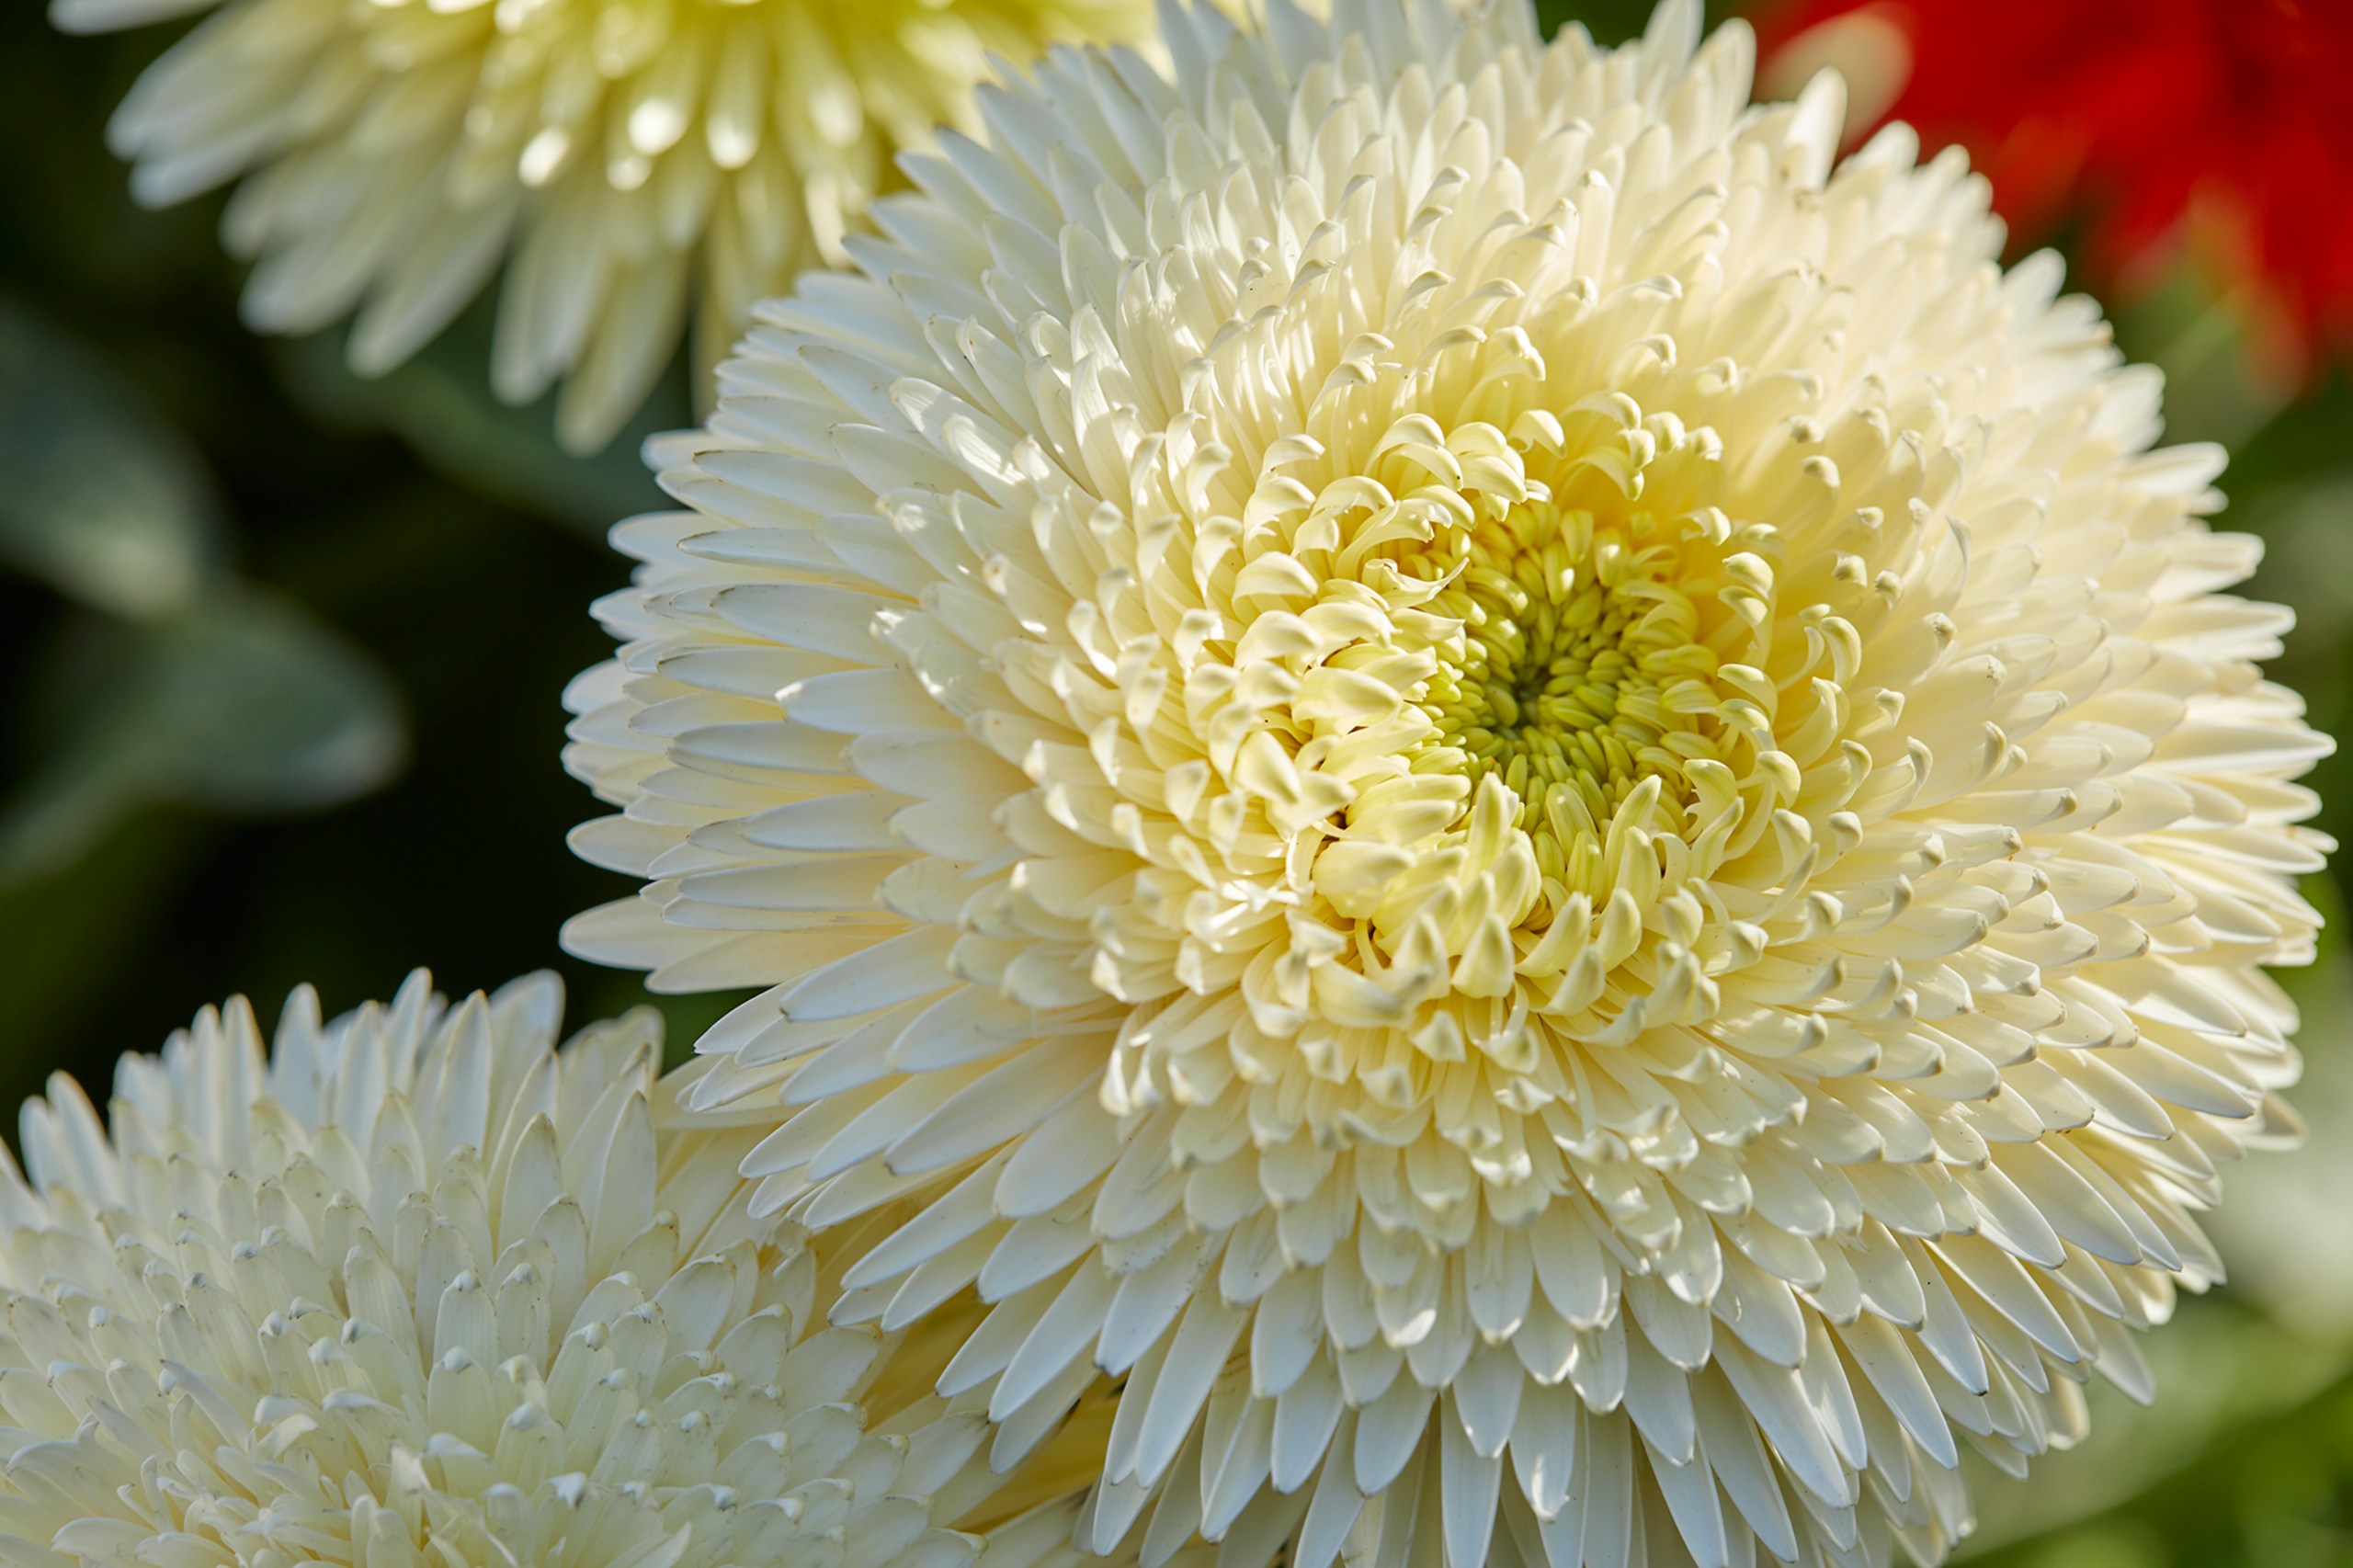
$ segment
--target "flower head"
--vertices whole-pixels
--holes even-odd
[[[1122,54],[1058,53],[1001,106],[988,150],[917,162],[862,270],[764,308],[709,427],[663,446],[664,483],[692,509],[624,525],[640,577],[601,609],[623,650],[575,686],[573,767],[622,811],[579,831],[582,853],[646,879],[642,894],[576,920],[572,945],[676,987],[769,984],[710,1034],[698,1098],[778,1119],[745,1171],[813,1223],[888,1199],[921,1212],[848,1270],[836,1321],[905,1324],[969,1279],[995,1308],[944,1380],[1012,1419],[1125,1378],[1085,1540],[1118,1542],[1158,1493],[1146,1547],[1201,1534],[1323,1568],[1350,1531],[1417,1530],[1471,1568],[1503,1531],[1527,1561],[1620,1565],[1644,1532],[1677,1532],[1700,1562],[1934,1557],[1966,1526],[1960,1446],[2013,1466],[2079,1428],[2089,1371],[2143,1386],[2130,1335],[2218,1267],[2191,1218],[2293,1074],[2289,1007],[2258,966],[2306,957],[2315,922],[2290,879],[2319,862],[2296,775],[2326,746],[2253,663],[2276,650],[2283,612],[2225,596],[2256,548],[2209,529],[2216,451],[2154,451],[2158,392],[2042,256],[2004,275],[1983,183],[1895,129],[1834,170],[1837,85],[1751,108],[1749,35],[1673,3],[1624,51],[1537,40],[1528,6],[1360,0],[1326,28],[1278,4],[1260,40],[1180,11],[1165,80]]]
[[[192,12],[211,13],[138,81],[108,131],[142,201],[163,206],[244,176],[223,225],[232,250],[256,260],[243,308],[257,330],[306,334],[358,311],[347,350],[356,370],[379,374],[410,357],[506,267],[492,369],[500,397],[528,403],[563,379],[557,430],[574,449],[600,448],[631,414],[672,358],[691,313],[699,364],[713,365],[747,323],[751,305],[818,262],[837,263],[901,146],[927,140],[938,123],[968,121],[993,53],[1022,61],[1053,40],[1137,35],[1149,26],[1145,0],[51,0],[60,27],[93,32]]]
[[[2157,0],[2135,7],[2128,28],[2098,0],[1799,0],[1774,12],[1769,31],[1779,58],[1793,65],[1835,59],[1860,80],[1874,109],[1911,123],[1933,142],[1964,144],[1993,183],[1995,208],[2029,239],[2039,239],[2071,216],[2085,219],[2089,260],[2106,275],[2148,274],[2150,258],[2190,238],[2256,284],[2295,353],[2353,341],[2353,146],[2343,134],[2332,96],[2353,68],[2353,12],[2308,0]]]
[[[421,972],[393,1000],[324,1026],[307,989],[290,999],[268,1058],[245,1003],[205,1012],[158,1057],[125,1057],[106,1123],[69,1078],[25,1108],[21,1142],[29,1179],[0,1170],[0,1394],[7,1408],[0,1525],[17,1554],[80,1563],[500,1562],[627,1566],[841,1562],[892,1568],[956,1568],[981,1544],[943,1528],[994,1491],[983,1416],[929,1393],[940,1362],[904,1336],[824,1326],[817,1308],[836,1272],[791,1223],[751,1219],[734,1166],[749,1139],[730,1131],[676,1131],[650,1012],[596,1026],[553,1051],[562,994],[544,975],[447,1011]]]

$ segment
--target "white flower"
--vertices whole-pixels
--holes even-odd
[[[421,972],[395,998],[324,1028],[307,988],[290,999],[268,1060],[244,1002],[204,1013],[159,1056],[123,1059],[107,1126],[70,1078],[25,1108],[21,1141],[29,1184],[0,1155],[0,1555],[14,1562],[274,1568],[307,1562],[396,1568],[458,1562],[655,1568],[785,1562],[871,1568],[960,1568],[982,1542],[942,1528],[995,1491],[983,1415],[929,1394],[940,1360],[924,1339],[822,1325],[816,1306],[837,1271],[789,1223],[751,1219],[733,1166],[750,1140],[733,1130],[683,1131],[665,1125],[657,1017],[646,1011],[593,1028],[554,1052],[561,989],[542,975],[447,1012]]]
[[[1537,41],[1528,6],[1358,0],[1329,31],[1279,5],[1260,42],[1196,12],[1176,25],[1167,83],[1121,55],[1059,56],[993,110],[989,151],[921,162],[861,269],[764,309],[709,427],[660,449],[681,511],[620,530],[646,567],[601,613],[626,646],[576,686],[574,768],[620,808],[576,843],[647,887],[571,927],[574,949],[683,987],[769,983],[701,1043],[719,1062],[696,1093],[781,1120],[746,1165],[768,1205],[829,1221],[888,1199],[925,1211],[853,1267],[835,1322],[907,1323],[969,1279],[996,1306],[945,1381],[1017,1420],[1125,1379],[1086,1541],[1117,1542],[1159,1491],[1146,1559],[1195,1527],[1250,1564],[1295,1536],[1298,1568],[1324,1568],[1347,1534],[1412,1530],[1453,1563],[1671,1562],[1874,1562],[1938,1556],[1968,1524],[1961,1448],[2009,1468],[2080,1432],[2089,1371],[2146,1392],[2131,1335],[2219,1269],[2193,1219],[2245,1143],[2286,1121],[2291,1011],[2259,966],[2306,959],[2315,923],[2291,880],[2320,863],[2298,774],[2327,745],[2259,673],[2288,618],[2226,595],[2256,547],[2208,529],[2217,452],[2157,450],[2159,378],[2125,366],[2047,255],[2003,274],[1983,183],[1895,129],[1834,171],[1837,84],[1751,108],[1745,28],[1696,45],[1698,6],[1673,3],[1628,50]]]
[[[231,250],[256,260],[243,308],[256,330],[302,334],[359,310],[347,349],[355,370],[381,374],[422,347],[506,266],[492,371],[499,396],[524,403],[563,379],[557,430],[575,450],[600,448],[631,415],[675,353],[690,313],[699,367],[713,365],[747,323],[751,304],[819,262],[838,263],[874,194],[892,184],[892,152],[972,116],[974,85],[992,77],[991,53],[1025,61],[1056,40],[1137,36],[1150,27],[1148,0],[52,0],[51,17],[69,31],[102,31],[197,12],[211,13],[141,78],[108,128],[116,153],[136,162],[132,190],[143,203],[165,206],[244,176],[223,225]]]

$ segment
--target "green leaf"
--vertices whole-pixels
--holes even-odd
[[[86,605],[126,617],[155,616],[185,605],[221,573],[225,555],[219,510],[202,463],[188,443],[131,387],[74,342],[16,303],[0,300],[0,559]]]
[[[104,661],[83,661],[89,686],[75,699],[76,719],[59,746],[0,817],[0,885],[49,872],[77,860],[128,813],[150,804],[172,804],[234,815],[307,812],[339,804],[388,782],[406,758],[405,727],[395,690],[367,657],[290,602],[249,588],[223,587],[177,614],[115,629]]]
[[[359,377],[345,363],[344,331],[335,328],[279,346],[281,369],[297,398],[335,422],[391,431],[406,440],[431,466],[478,493],[602,538],[613,524],[631,514],[669,505],[638,454],[646,436],[692,423],[681,358],[627,426],[602,450],[586,458],[568,454],[553,439],[554,392],[526,407],[508,406],[494,397],[488,380],[495,300],[487,293],[415,357],[379,378]]]

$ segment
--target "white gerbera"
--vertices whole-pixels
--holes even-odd
[[[1349,1532],[1407,1532],[1453,1563],[1873,1562],[1939,1555],[1968,1523],[1961,1447],[2010,1468],[2080,1432],[2088,1371],[2144,1389],[2131,1335],[2220,1268],[2191,1217],[2251,1138],[2283,1127],[2291,1011],[2259,966],[2305,959],[2316,920],[2292,885],[2322,855],[2296,776],[2327,746],[2254,663],[2276,651],[2285,612],[2220,594],[2256,561],[2253,540],[2209,531],[2217,451],[2156,450],[2159,391],[2042,256],[2005,275],[1982,181],[1896,128],[1834,170],[1838,85],[1750,108],[1751,35],[1670,3],[1637,45],[1539,44],[1527,5],[1359,0],[1328,30],[1278,3],[1263,41],[1182,14],[1166,81],[1123,54],[1061,54],[993,108],[989,148],[911,165],[924,194],[877,209],[890,244],[761,313],[709,428],[663,446],[664,483],[695,510],[635,520],[616,537],[648,564],[601,613],[627,646],[576,686],[574,768],[623,812],[581,830],[580,850],[649,884],[571,927],[574,949],[683,987],[770,983],[707,1038],[706,1102],[772,1106],[783,1125],[746,1163],[767,1204],[829,1220],[890,1199],[925,1210],[852,1267],[836,1321],[904,1324],[970,1280],[996,1306],[945,1380],[1012,1420],[1125,1379],[1086,1541],[1120,1541],[1159,1492],[1146,1557],[1197,1528],[1241,1561],[1324,1568]]]
[[[289,1001],[268,1061],[245,1003],[203,1014],[158,1057],[125,1057],[107,1125],[70,1078],[25,1108],[21,1140],[29,1185],[0,1153],[0,1555],[11,1562],[270,1568],[316,1561],[386,1568],[448,1562],[645,1568],[788,1562],[874,1568],[959,1568],[983,1543],[942,1528],[995,1493],[983,1413],[929,1393],[942,1358],[922,1338],[823,1325],[817,1305],[837,1273],[790,1222],[752,1219],[734,1166],[750,1139],[731,1130],[683,1131],[665,1124],[658,1017],[644,1011],[589,1029],[555,1052],[561,988],[541,975],[446,1012],[421,972],[393,1000],[324,1027],[307,989]]]
[[[141,78],[108,129],[142,202],[166,206],[242,176],[223,232],[235,254],[258,259],[243,301],[248,324],[264,332],[311,333],[359,308],[348,358],[363,375],[389,370],[435,336],[507,260],[492,374],[500,397],[523,403],[564,378],[557,431],[575,450],[600,448],[637,408],[695,315],[698,363],[711,366],[749,321],[750,305],[818,262],[837,263],[899,146],[928,139],[936,125],[972,119],[973,87],[992,75],[991,53],[1024,61],[1055,40],[1137,36],[1150,28],[1146,0],[51,0],[58,26],[87,33],[198,12],[213,13]]]

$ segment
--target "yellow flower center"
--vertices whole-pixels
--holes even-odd
[[[1705,722],[1719,702],[1711,682],[1719,660],[1700,640],[1700,617],[1678,530],[1659,528],[1648,513],[1599,521],[1593,513],[1532,501],[1464,535],[1463,565],[1430,609],[1461,621],[1462,634],[1443,646],[1421,705],[1437,728],[1415,769],[1446,768],[1477,780],[1496,774],[1522,802],[1519,825],[1531,835],[1546,875],[1561,878],[1571,842],[1608,820],[1631,790],[1654,774],[1677,786],[1686,759],[1716,755]]]

